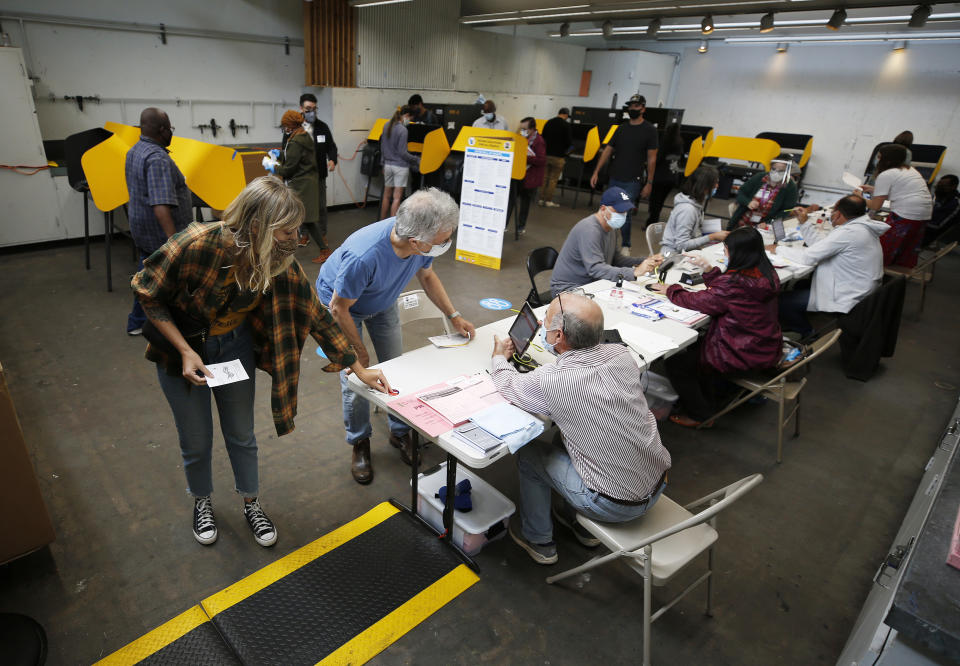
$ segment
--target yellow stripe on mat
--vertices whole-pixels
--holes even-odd
[[[197,605],[154,629],[140,638],[99,661],[94,666],[111,666],[131,664],[135,664],[177,640],[205,622],[209,621],[201,606]]]
[[[465,565],[461,564],[437,581],[325,657],[318,665],[362,664],[372,658],[440,608],[479,580],[478,576]]]
[[[296,570],[384,521],[400,510],[388,502],[380,504],[356,519],[250,575],[202,601],[201,605],[211,619],[220,613]]]

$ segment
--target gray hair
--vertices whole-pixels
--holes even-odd
[[[562,327],[567,343],[573,349],[584,349],[599,345],[602,339],[604,330],[604,322],[602,317],[594,321],[580,317],[573,309],[563,310],[562,319],[559,311],[554,315],[551,325],[551,331]],[[558,295],[558,299],[563,297]]]
[[[459,209],[453,198],[447,193],[436,188],[420,189],[403,201],[398,209],[394,230],[401,239],[414,239],[430,243],[439,234],[453,231],[457,227],[459,219]]]

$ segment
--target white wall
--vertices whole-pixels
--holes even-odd
[[[592,72],[589,97],[580,101],[579,106],[611,107],[613,95],[617,94],[617,104],[618,108],[624,104],[631,95],[638,93],[644,95],[649,107],[668,106],[668,98],[676,61],[673,56],[638,50],[589,50],[586,54],[584,69]]]
[[[684,122],[714,126],[716,134],[752,136],[765,130],[812,134],[815,138],[806,182],[811,185],[839,186],[843,170],[861,174],[873,145],[908,129],[914,132],[916,143],[946,145],[948,149],[941,173],[960,173],[960,82],[956,66],[960,59],[960,46],[911,42],[905,51],[893,52],[888,45],[791,45],[788,53],[778,54],[772,46],[728,46],[711,43],[708,54],[700,55],[692,47],[686,49],[678,69],[674,106],[685,109]]]

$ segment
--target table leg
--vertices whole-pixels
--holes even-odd
[[[456,475],[458,459],[448,452],[447,459],[447,474],[446,485],[447,489],[446,498],[443,515],[444,536],[452,541],[453,535],[454,504],[456,487]]]
[[[84,216],[84,239],[85,261],[86,269],[89,270],[91,266],[90,261],[90,250],[89,227],[88,193],[84,190],[83,194]]]
[[[411,496],[410,511],[413,515],[417,515],[418,499],[418,479],[419,457],[419,433],[415,430],[410,431],[413,443],[412,452],[412,461]]]
[[[112,293],[112,278],[111,255],[111,240],[113,228],[113,211],[104,212],[105,240],[106,274],[107,274],[107,291]]]

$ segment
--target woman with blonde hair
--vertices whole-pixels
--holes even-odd
[[[355,352],[327,309],[320,304],[302,268],[294,259],[298,229],[304,219],[304,207],[299,198],[277,178],[268,175],[252,181],[225,210],[222,222],[196,223],[171,238],[144,262],[144,269],[133,277],[132,285],[148,317],[143,336],[147,339],[146,359],[156,363],[160,386],[171,408],[177,428],[188,492],[194,499],[193,532],[198,542],[208,546],[218,538],[211,500],[213,423],[210,405],[211,392],[216,401],[223,435],[233,471],[236,491],[244,498],[243,513],[260,546],[274,545],[278,531],[259,505],[258,453],[253,417],[255,371],[258,367],[272,376],[271,404],[276,431],[281,437],[294,429],[301,352],[308,334],[314,337],[330,361],[324,369],[327,373],[349,368],[367,385],[385,393],[390,387],[382,373],[359,365]],[[239,360],[248,378],[209,388],[208,379],[224,379],[210,371],[206,365]]]

